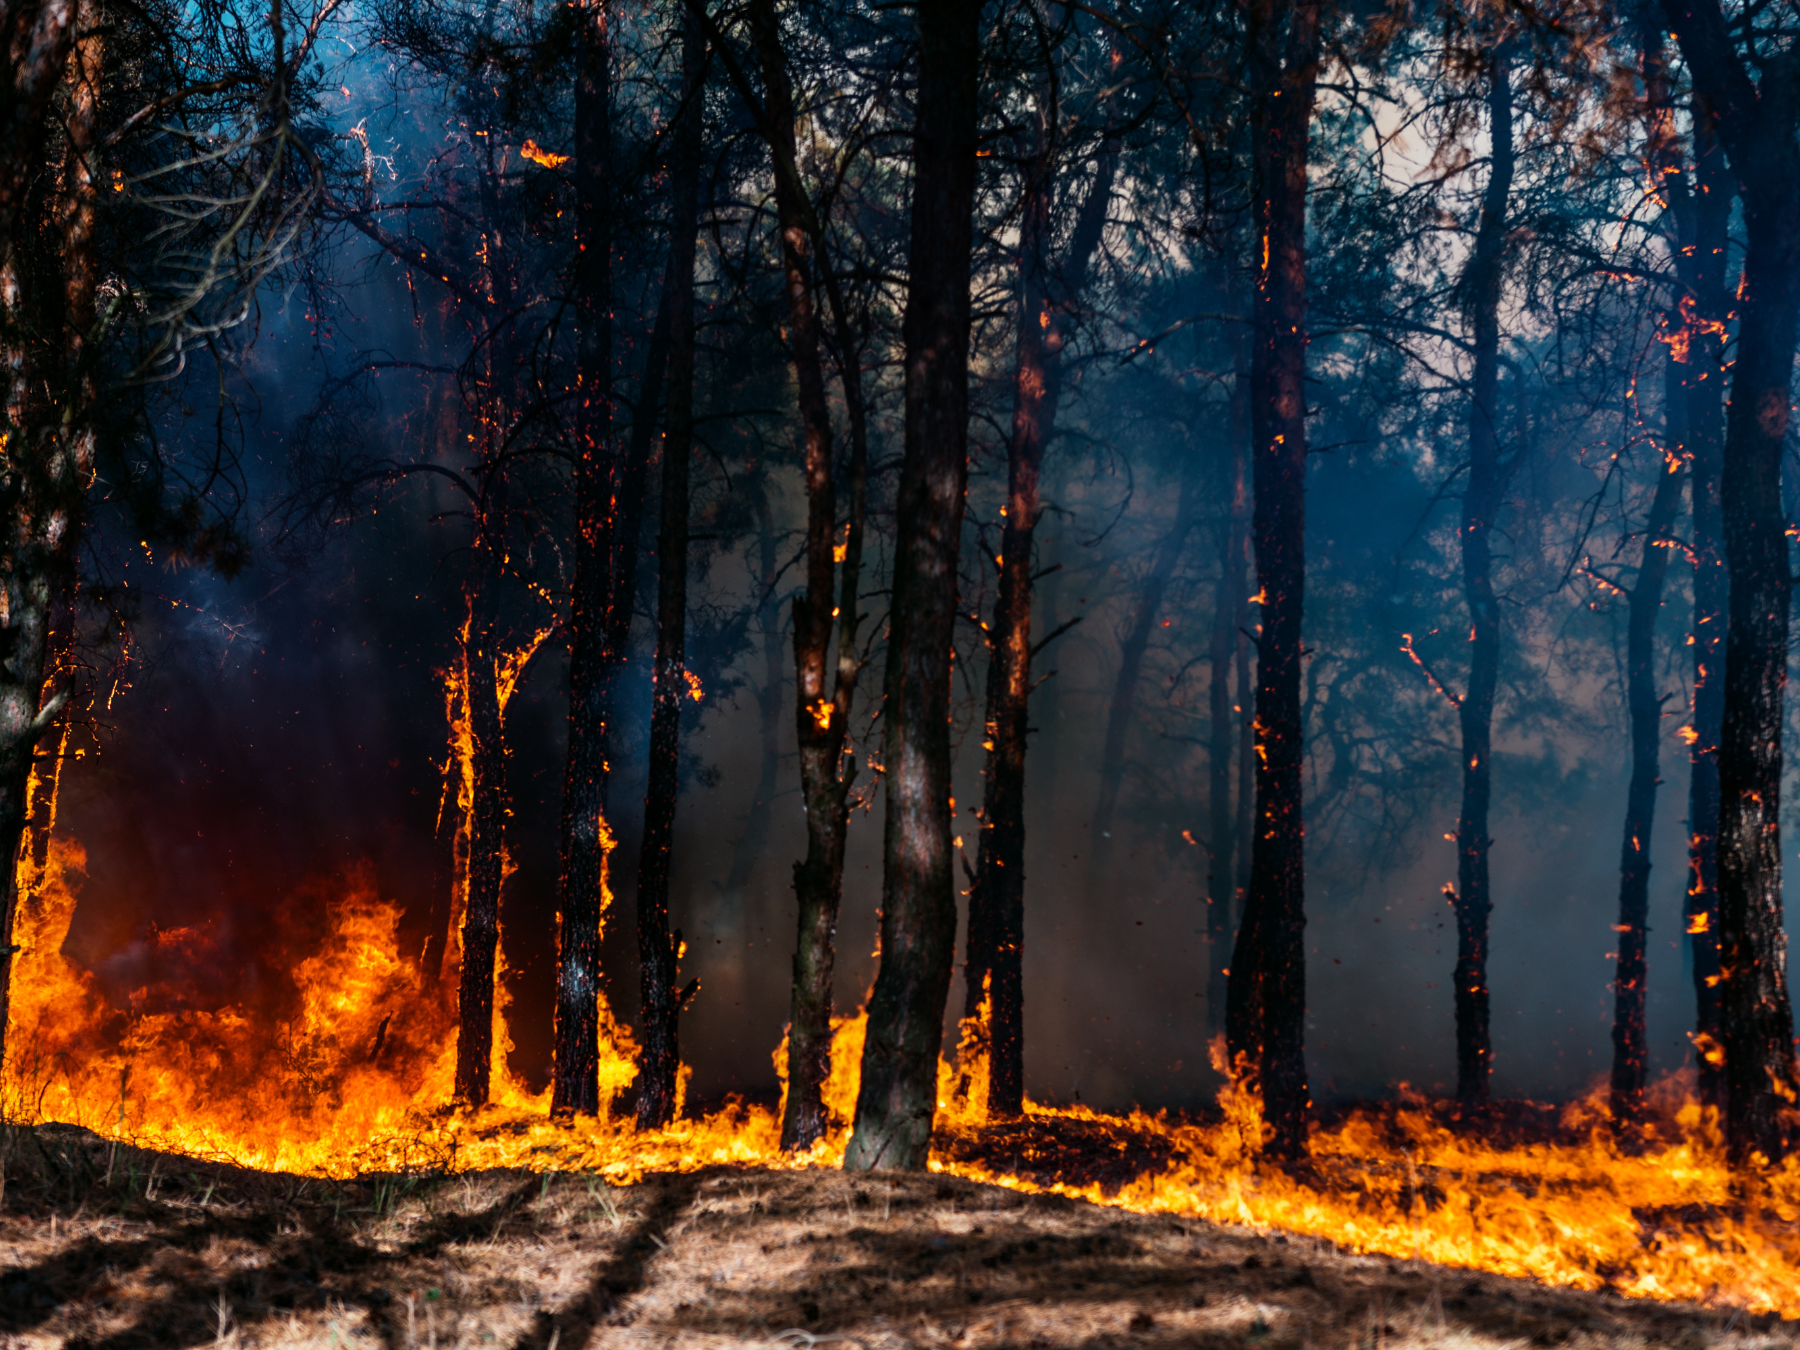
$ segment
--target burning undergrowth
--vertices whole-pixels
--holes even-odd
[[[379,1173],[412,1185],[503,1169],[579,1173],[620,1186],[723,1166],[789,1169],[841,1162],[862,1031],[861,1018],[840,1018],[826,1102],[840,1129],[798,1159],[778,1152],[779,1112],[742,1101],[643,1135],[612,1113],[564,1124],[508,1072],[505,1002],[496,1009],[493,1104],[479,1112],[451,1111],[454,1010],[398,944],[398,909],[356,886],[319,907],[324,920],[308,956],[287,972],[288,993],[265,1007],[136,997],[109,1003],[95,977],[61,953],[79,881],[79,849],[59,845],[22,911],[4,1105],[9,1119],[82,1125],[119,1145],[362,1186]],[[1643,1132],[1621,1146],[1598,1104],[1514,1108],[1471,1122],[1419,1098],[1340,1111],[1318,1124],[1305,1171],[1280,1171],[1254,1156],[1260,1126],[1253,1099],[1230,1091],[1210,1118],[1031,1107],[1019,1121],[986,1122],[945,1064],[934,1170],[1019,1191],[1053,1192],[1136,1212],[1313,1236],[1347,1252],[1415,1259],[1586,1290],[1800,1316],[1800,1169],[1748,1180],[1726,1169],[1715,1125],[1674,1081],[1664,1084]],[[632,1081],[632,1047],[608,1018],[603,1087],[616,1099]],[[170,953],[187,949],[170,933],[155,940]]]

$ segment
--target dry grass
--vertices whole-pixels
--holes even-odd
[[[591,1177],[518,1172],[366,1178],[348,1183],[266,1175],[109,1145],[82,1130],[56,1126],[10,1130],[0,1144],[0,1346],[430,1347],[693,1347],[753,1344],[788,1350],[900,1350],[904,1347],[1216,1347],[1220,1350],[1411,1350],[1415,1347],[1673,1347],[1677,1350],[1790,1350],[1800,1344],[1794,1325],[1684,1305],[1651,1304],[1334,1251],[1329,1244],[1121,1212],[929,1175],[876,1177],[718,1169],[612,1188]]]

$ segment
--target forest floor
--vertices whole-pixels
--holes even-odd
[[[1200,1346],[1225,1350],[1410,1350],[1414,1347],[1670,1347],[1674,1350],[1793,1350],[1800,1345],[1800,1322],[1566,1290],[1418,1262],[1342,1254],[1331,1243],[1120,1211],[928,1174],[881,1176],[716,1168],[612,1187],[593,1176],[506,1171],[343,1182],[257,1173],[109,1144],[82,1129],[12,1129],[0,1182],[0,1347],[286,1346],[424,1348],[702,1347],[753,1344],[776,1350],[945,1350]]]

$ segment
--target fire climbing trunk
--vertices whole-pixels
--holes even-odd
[[[608,0],[588,0],[581,11],[580,48],[575,86],[575,220],[574,311],[577,328],[577,392],[574,479],[576,539],[570,623],[569,724],[561,834],[560,919],[552,1094],[552,1112],[594,1114],[599,1111],[598,1062],[601,928],[607,893],[607,856],[613,841],[604,814],[611,685],[609,653],[613,584],[616,467],[609,443],[612,433],[609,158],[610,150],[610,48]]]
[[[1490,164],[1467,278],[1473,315],[1473,369],[1470,418],[1470,460],[1460,528],[1464,592],[1470,616],[1470,664],[1467,688],[1459,707],[1464,792],[1457,830],[1458,880],[1452,896],[1459,952],[1453,975],[1459,1103],[1476,1108],[1489,1102],[1492,1057],[1487,964],[1491,902],[1489,875],[1492,723],[1499,667],[1499,614],[1492,581],[1491,536],[1503,489],[1498,436],[1499,306],[1502,287],[1507,208],[1514,168],[1511,86],[1505,57],[1493,56],[1489,77]]]
[[[1746,245],[1721,481],[1722,528],[1729,582],[1720,773],[1718,870],[1722,1017],[1727,1095],[1726,1130],[1729,1156],[1739,1167],[1784,1159],[1796,1143],[1796,1072],[1782,911],[1779,803],[1791,574],[1781,490],[1782,454],[1790,416],[1791,380],[1800,306],[1800,217],[1800,70],[1790,60],[1763,66],[1760,85],[1746,71],[1717,0],[1665,0],[1664,8],[1686,58],[1698,102],[1713,112],[1742,203]]]
[[[464,1105],[481,1106],[489,1100],[494,1024],[494,993],[499,935],[500,898],[504,877],[504,833],[506,814],[506,759],[498,674],[500,651],[499,585],[505,557],[506,507],[504,470],[491,473],[489,492],[476,509],[476,529],[466,596],[467,616],[461,648],[463,710],[470,742],[468,753],[471,795],[463,869],[465,890],[460,963],[455,1098]]]
[[[1118,160],[1111,148],[1103,151],[1070,240],[1066,263],[1056,276],[1049,256],[1056,167],[1052,93],[1046,89],[1039,92],[1037,147],[1025,188],[1020,237],[1021,292],[1015,377],[1015,401],[1008,460],[1008,490],[986,688],[986,757],[983,810],[976,871],[969,893],[966,1017],[979,1017],[986,996],[990,1116],[1014,1116],[1023,1110],[1022,967],[1024,876],[1024,782],[1031,675],[1032,576],[1035,532],[1041,513],[1039,480],[1044,451],[1053,433],[1061,383],[1061,357],[1072,308],[1085,287],[1087,273],[1104,231]]]
[[[1242,722],[1235,712],[1231,690],[1232,665],[1242,642],[1241,628],[1246,591],[1245,554],[1249,522],[1249,497],[1244,454],[1249,444],[1249,383],[1242,343],[1233,341],[1239,356],[1231,395],[1229,459],[1232,488],[1231,514],[1222,533],[1219,580],[1209,652],[1209,847],[1207,902],[1208,982],[1206,995],[1209,1038],[1224,1031],[1231,945],[1236,927],[1238,844],[1240,834],[1245,855],[1251,846],[1247,831],[1239,831],[1234,817],[1232,779],[1233,749]]]
[[[748,15],[763,76],[770,149],[777,166],[775,187],[788,313],[788,331],[804,445],[802,468],[808,503],[804,589],[794,600],[795,716],[803,804],[807,823],[807,853],[793,868],[799,927],[793,966],[787,1095],[782,1140],[785,1149],[803,1149],[823,1135],[827,1126],[821,1094],[829,1063],[835,936],[841,893],[846,817],[842,761],[846,728],[827,683],[834,612],[836,506],[831,426],[820,347],[818,274],[827,260],[815,256],[803,186],[797,173],[793,96],[773,0],[757,0]]]
[[[1690,729],[1689,878],[1684,914],[1696,1000],[1697,1090],[1702,1103],[1722,1110],[1726,1102],[1720,996],[1718,888],[1719,750],[1724,708],[1724,660],[1729,586],[1722,543],[1721,481],[1725,375],[1723,338],[1730,302],[1725,289],[1727,234],[1734,190],[1711,117],[1695,108],[1693,150],[1696,192],[1688,189],[1685,178],[1670,179],[1681,244],[1676,265],[1685,291],[1681,332],[1686,341],[1687,361],[1679,366],[1684,402],[1684,446],[1689,458],[1694,604],[1692,635],[1694,670]]]
[[[47,2],[18,4],[3,15],[11,56],[0,101],[0,438],[10,470],[0,488],[0,866],[0,1062],[5,1063],[19,852],[31,820],[30,782],[36,747],[68,699],[67,691],[49,692],[52,616],[58,600],[70,593],[81,532],[85,489],[93,473],[92,409],[96,331],[93,155],[97,98],[103,72],[104,38],[89,4]],[[28,200],[28,189],[41,182],[52,100],[67,83],[65,169],[49,230],[36,216],[48,203]],[[61,253],[61,278],[42,256],[46,239],[55,239]],[[44,387],[59,390],[60,399],[43,398]]]
[[[883,719],[886,822],[880,966],[871,999],[854,1126],[844,1165],[851,1170],[924,1169],[929,1154],[936,1093],[936,1063],[952,966],[956,911],[952,865],[950,709],[951,655],[967,465],[968,359],[971,309],[970,276],[976,164],[980,8],[953,0],[918,0],[919,48],[908,296],[903,322],[905,374],[904,454],[900,476]]]
[[[678,989],[681,937],[669,931],[668,901],[672,835],[679,792],[680,719],[683,699],[688,693],[685,660],[689,499],[695,356],[694,277],[703,122],[701,91],[705,62],[705,37],[691,12],[683,24],[684,104],[674,141],[671,174],[671,239],[666,288],[669,317],[668,393],[661,482],[661,515],[658,544],[658,634],[652,681],[653,697],[643,838],[638,871],[637,911],[642,990],[637,1120],[639,1129],[658,1128],[673,1120],[679,1107],[679,1015],[689,993]],[[652,418],[655,409],[641,406],[639,418]]]
[[[1255,549],[1261,608],[1256,697],[1256,816],[1246,912],[1234,954],[1227,1002],[1228,1038],[1234,1061],[1251,1067],[1261,1085],[1268,1148],[1280,1157],[1304,1154],[1309,1100],[1304,1053],[1305,984],[1301,662],[1305,572],[1306,368],[1306,196],[1308,156],[1320,44],[1317,0],[1259,0],[1250,7],[1248,40],[1259,262],[1254,306],[1251,387]]]

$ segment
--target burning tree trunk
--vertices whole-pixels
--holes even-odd
[[[1468,688],[1458,704],[1462,751],[1463,795],[1457,831],[1458,880],[1450,896],[1457,928],[1458,958],[1453,976],[1459,1101],[1466,1107],[1484,1107],[1489,1100],[1492,1055],[1487,960],[1491,901],[1489,875],[1492,723],[1499,668],[1499,614],[1493,586],[1490,536],[1504,491],[1498,432],[1499,305],[1502,286],[1507,207],[1514,167],[1511,89],[1506,57],[1493,55],[1489,75],[1490,163],[1473,250],[1466,277],[1473,319],[1473,369],[1470,418],[1470,460],[1460,530],[1464,592],[1471,617]]]
[[[1679,369],[1683,447],[1689,463],[1694,599],[1692,636],[1694,667],[1691,720],[1684,734],[1690,744],[1689,877],[1684,913],[1696,1001],[1694,1039],[1698,1053],[1698,1094],[1704,1104],[1722,1109],[1726,1105],[1721,1017],[1718,896],[1719,750],[1724,708],[1724,671],[1728,579],[1722,547],[1721,488],[1725,326],[1731,302],[1725,288],[1726,255],[1733,189],[1711,117],[1698,106],[1693,110],[1695,192],[1682,175],[1666,179],[1678,230],[1675,265],[1685,293],[1680,307],[1681,327],[1671,335],[1671,355]]]
[[[919,0],[919,50],[908,298],[903,323],[905,358],[905,445],[899,488],[884,711],[886,829],[880,965],[871,1000],[854,1127],[844,1165],[850,1170],[923,1169],[928,1159],[936,1093],[936,1063],[952,965],[956,912],[952,863],[949,699],[960,537],[967,475],[968,358],[971,310],[970,277],[976,164],[980,8],[950,0]]]
[[[1235,714],[1242,708],[1242,684],[1237,709],[1232,705],[1231,684],[1233,662],[1245,647],[1241,631],[1246,592],[1245,547],[1248,535],[1249,500],[1244,453],[1249,444],[1249,384],[1240,344],[1233,343],[1239,350],[1231,398],[1230,429],[1232,492],[1230,516],[1222,533],[1219,585],[1216,590],[1213,628],[1209,648],[1209,865],[1207,903],[1208,980],[1206,997],[1209,1038],[1224,1031],[1231,945],[1237,918],[1237,840],[1249,852],[1249,835],[1234,819],[1232,781],[1233,746],[1245,721]],[[1240,805],[1248,805],[1248,794],[1239,791]]]
[[[1198,514],[1197,469],[1190,456],[1182,465],[1182,479],[1173,523],[1160,541],[1120,644],[1120,666],[1109,707],[1100,768],[1100,791],[1094,817],[1090,845],[1090,891],[1106,884],[1111,852],[1111,834],[1123,773],[1126,738],[1132,723],[1141,668],[1160,608]]]
[[[792,87],[773,0],[759,0],[747,11],[767,100],[759,106],[735,60],[725,62],[768,143],[775,170],[776,203],[789,315],[788,335],[805,444],[803,474],[807,490],[806,587],[794,602],[797,746],[808,835],[807,855],[793,869],[798,914],[782,1144],[786,1150],[805,1149],[824,1134],[827,1123],[821,1092],[829,1070],[832,987],[849,799],[856,766],[846,755],[849,716],[861,667],[856,641],[864,515],[867,436],[859,357],[825,253],[823,229],[799,174]],[[819,300],[821,290],[829,299],[851,439],[849,517],[842,546],[835,543],[837,509],[821,343]],[[838,637],[836,676],[827,690],[834,622]]]
[[[1101,241],[1112,197],[1118,157],[1110,146],[1102,151],[1094,180],[1079,211],[1060,278],[1054,275],[1049,255],[1057,161],[1054,92],[1045,87],[1038,96],[1036,149],[1026,175],[1020,237],[1021,288],[1015,378],[1015,403],[1008,460],[1009,480],[995,613],[990,630],[985,717],[987,756],[977,864],[969,893],[966,1018],[981,1019],[984,1003],[989,1064],[987,1109],[991,1116],[1013,1116],[1023,1111],[1022,968],[1024,869],[1024,778],[1033,649],[1031,639],[1034,536],[1041,513],[1039,479],[1044,450],[1052,436],[1061,386],[1061,357],[1071,310]]]
[[[506,507],[504,470],[492,471],[488,493],[475,505],[476,523],[470,578],[466,594],[467,615],[459,654],[463,725],[459,730],[466,736],[470,798],[466,828],[464,919],[460,936],[459,1014],[455,1087],[456,1100],[470,1106],[484,1105],[489,1098],[501,889],[504,881],[505,775],[506,754],[499,683],[500,642],[499,587],[505,556]]]
[[[1254,308],[1251,383],[1255,550],[1262,612],[1256,696],[1256,817],[1246,911],[1232,959],[1226,1027],[1233,1063],[1259,1080],[1270,1149],[1282,1157],[1304,1154],[1309,1103],[1304,1053],[1305,953],[1301,632],[1305,585],[1306,365],[1306,197],[1308,154],[1321,39],[1318,0],[1255,0],[1248,12],[1256,228],[1260,257]]]
[[[1724,1036],[1728,1151],[1737,1165],[1781,1161],[1795,1144],[1797,1077],[1786,975],[1786,941],[1782,916],[1779,799],[1791,576],[1781,489],[1782,454],[1790,415],[1791,379],[1800,309],[1800,181],[1800,65],[1790,55],[1759,63],[1760,84],[1744,68],[1717,0],[1665,0],[1664,7],[1690,69],[1697,103],[1713,115],[1743,202],[1746,244],[1721,485],[1722,524],[1729,579],[1723,716],[1720,741],[1719,896],[1722,1025]]]
[[[669,385],[663,455],[659,541],[658,619],[644,832],[638,875],[638,935],[642,978],[637,1123],[642,1130],[671,1122],[679,1110],[679,1014],[691,991],[677,991],[682,939],[668,930],[670,850],[679,789],[680,723],[682,700],[688,693],[685,662],[689,496],[695,354],[693,291],[702,129],[701,91],[705,61],[705,38],[690,14],[683,30],[684,109],[674,144],[675,163],[671,183],[671,249],[666,282],[670,315]],[[647,419],[655,410],[644,406],[638,414]]]
[[[609,166],[610,150],[610,49],[608,0],[588,0],[581,12],[580,52],[575,92],[575,223],[574,308],[578,332],[575,491],[575,571],[570,616],[570,712],[562,821],[559,940],[552,1112],[597,1114],[601,926],[607,898],[607,856],[614,842],[604,814],[610,703],[609,641],[614,594],[615,467],[608,442],[612,432]]]
[[[31,820],[30,782],[37,744],[54,724],[68,694],[47,692],[53,606],[70,591],[84,492],[94,464],[90,419],[94,384],[95,287],[93,147],[104,38],[97,32],[76,41],[79,18],[95,19],[89,6],[46,0],[0,7],[0,46],[8,60],[0,97],[0,364],[0,441],[9,471],[0,482],[0,668],[0,929],[0,1064],[5,1064],[5,1031],[10,995],[19,852]],[[35,215],[26,189],[38,179],[51,128],[50,104],[67,80],[66,174],[59,223],[63,268],[59,351],[46,353],[36,309],[54,310],[36,293],[53,286],[51,269],[40,264]],[[60,406],[39,396],[33,385],[57,388]]]

